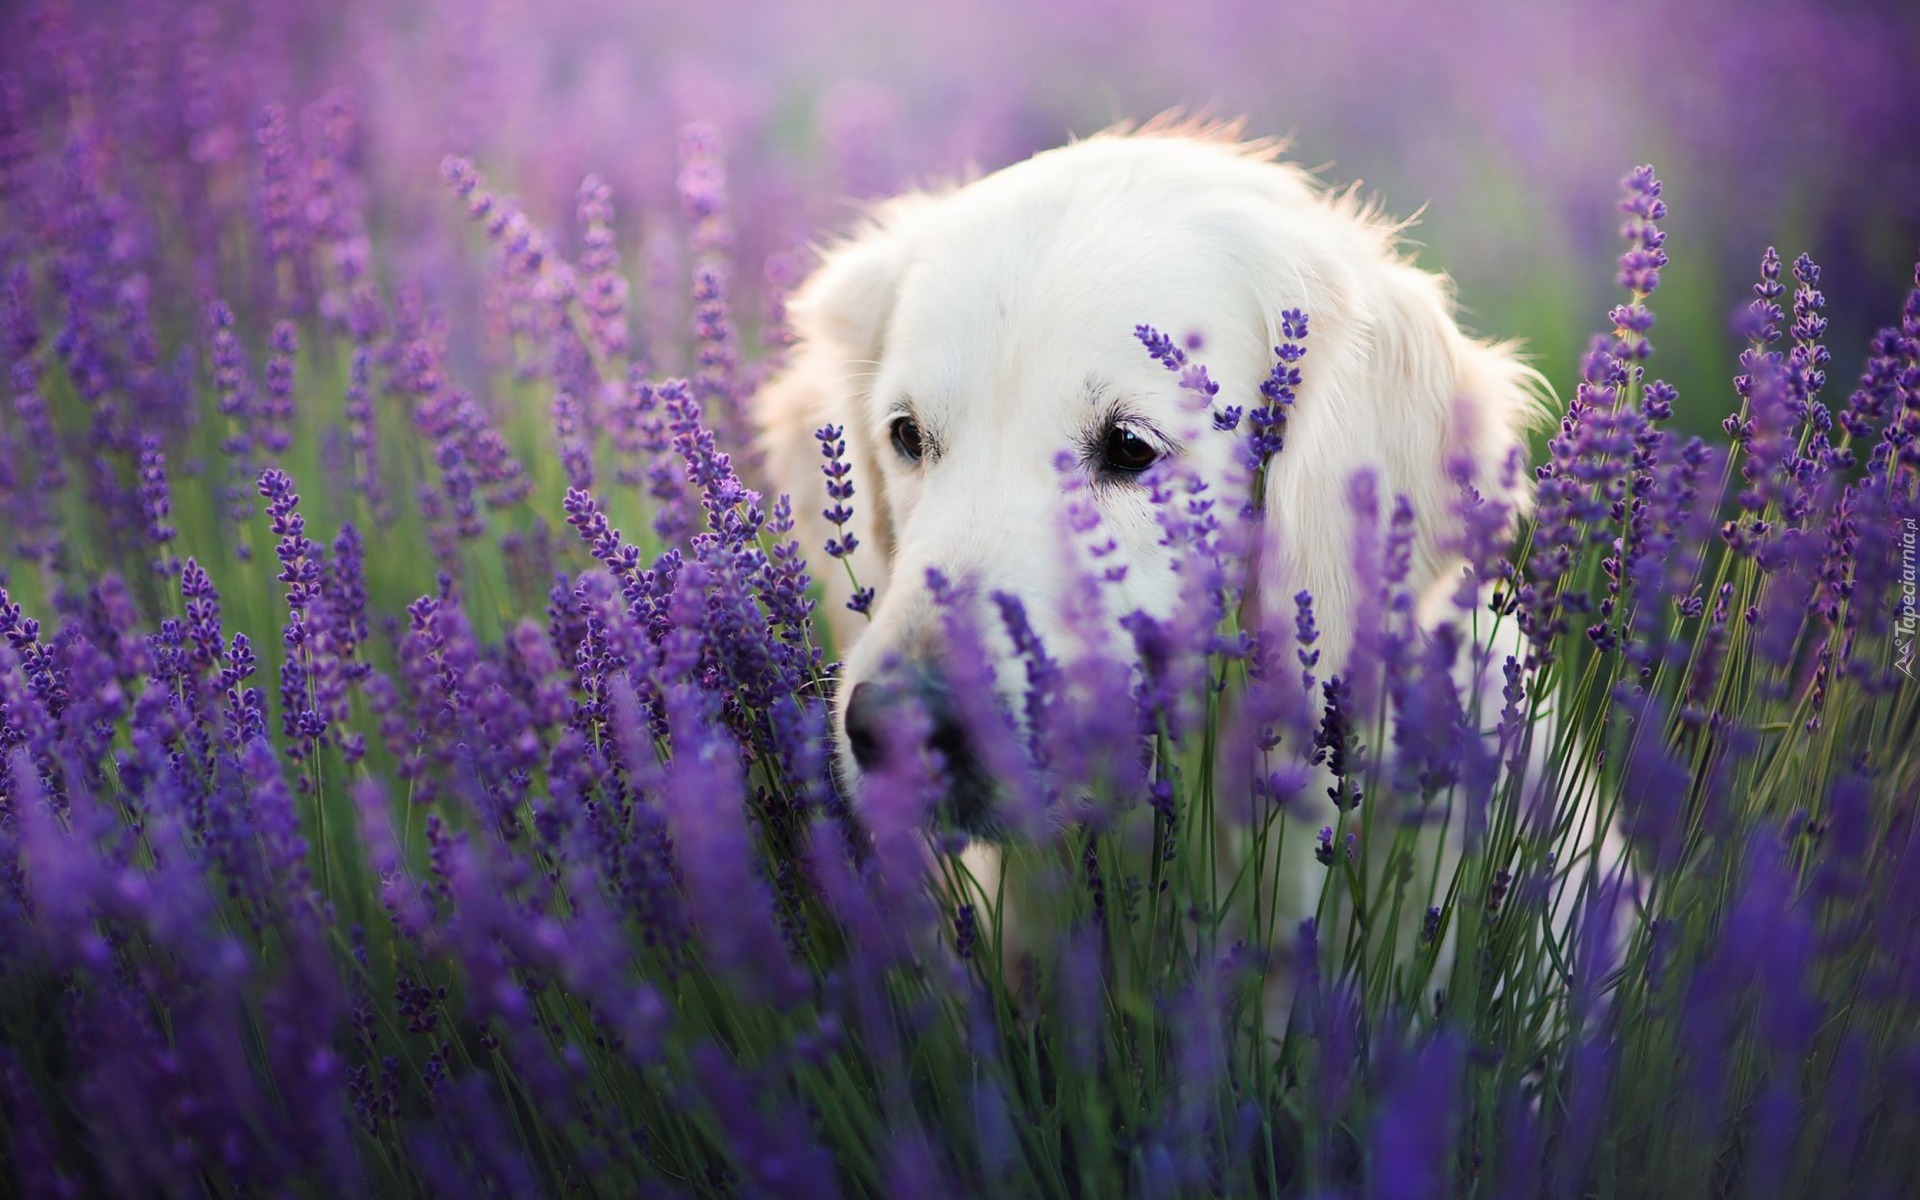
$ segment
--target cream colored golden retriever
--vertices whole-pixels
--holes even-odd
[[[853,783],[887,751],[888,716],[904,694],[923,704],[953,781],[945,821],[974,832],[995,830],[994,797],[942,692],[942,620],[929,594],[928,569],[1020,597],[1042,641],[1065,637],[1062,600],[1082,580],[1062,542],[1060,513],[1069,495],[1094,506],[1126,572],[1104,614],[1110,646],[1131,647],[1117,621],[1132,609],[1166,617],[1181,600],[1181,584],[1140,474],[1163,456],[1227,489],[1240,434],[1214,428],[1134,334],[1143,323],[1197,347],[1225,403],[1256,404],[1289,309],[1310,314],[1311,339],[1283,450],[1269,467],[1262,553],[1248,586],[1290,618],[1292,597],[1304,588],[1316,598],[1323,679],[1347,656],[1357,615],[1348,480],[1371,468],[1384,502],[1403,494],[1415,515],[1411,581],[1415,594],[1444,595],[1458,579],[1450,462],[1470,461],[1482,492],[1517,511],[1526,500],[1504,464],[1542,411],[1542,382],[1508,347],[1469,336],[1457,323],[1447,281],[1406,261],[1393,223],[1222,127],[1165,124],[1091,137],[950,190],[909,194],[878,205],[860,230],[830,248],[790,305],[798,340],[789,366],[758,399],[769,471],[803,520],[803,544],[817,548],[830,537],[816,428],[844,425],[854,479],[855,571],[877,590],[870,623],[845,609],[852,587],[839,569],[824,572],[828,615],[846,660],[835,709],[844,772]],[[1323,875],[1310,867],[1311,834],[1293,839],[1303,862],[1275,864],[1309,905]],[[1020,671],[998,671],[1003,688],[1018,691]],[[991,655],[1011,654],[1004,637],[987,639]],[[1062,468],[1088,486],[1062,492]],[[976,852],[975,870],[991,875],[990,853]]]

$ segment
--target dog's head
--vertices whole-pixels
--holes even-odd
[[[1103,608],[1109,623],[1136,609],[1164,617],[1180,602],[1180,581],[1142,476],[1164,458],[1229,492],[1243,433],[1218,430],[1134,334],[1145,323],[1196,349],[1221,391],[1216,406],[1257,404],[1289,308],[1307,312],[1312,330],[1283,451],[1269,469],[1264,549],[1253,588],[1273,596],[1314,593],[1325,662],[1338,665],[1355,617],[1348,485],[1355,472],[1371,468],[1382,497],[1406,496],[1414,511],[1413,584],[1436,582],[1447,565],[1456,462],[1472,464],[1483,492],[1500,491],[1501,467],[1536,410],[1536,376],[1503,348],[1468,338],[1456,324],[1446,282],[1399,257],[1396,227],[1256,148],[1191,128],[1097,137],[1049,152],[953,191],[906,196],[879,207],[867,227],[829,252],[790,306],[800,339],[788,377],[762,404],[770,425],[811,446],[804,432],[827,422],[844,425],[855,471],[862,582],[879,586],[870,625],[842,624],[848,656],[836,706],[844,764],[853,778],[887,754],[888,717],[906,697],[920,702],[954,781],[947,817],[965,828],[991,827],[990,799],[945,684],[952,666],[928,569],[971,587],[989,660],[1013,651],[983,600],[997,590],[1019,597],[1043,642],[1061,631],[1062,599],[1081,580],[1060,519],[1068,495],[1094,507],[1126,573]],[[786,487],[802,487],[819,462],[773,449]],[[1001,663],[1000,686],[1017,690],[1021,672]],[[1106,644],[1131,645],[1115,627]]]

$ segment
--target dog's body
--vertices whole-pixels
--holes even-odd
[[[1264,548],[1247,587],[1283,615],[1303,588],[1315,597],[1323,678],[1344,662],[1363,600],[1353,572],[1349,479],[1370,469],[1384,506],[1405,495],[1414,513],[1410,584],[1414,594],[1444,595],[1458,578],[1451,516],[1461,463],[1493,502],[1517,512],[1526,496],[1507,463],[1542,410],[1540,380],[1505,347],[1470,338],[1456,324],[1446,282],[1399,257],[1396,226],[1219,129],[1188,126],[1100,136],[1046,153],[953,191],[909,195],[878,206],[866,228],[832,249],[790,305],[798,338],[789,368],[759,398],[770,475],[794,499],[807,545],[818,548],[834,533],[817,516],[826,507],[816,428],[844,425],[854,477],[855,572],[877,591],[870,624],[845,610],[852,588],[840,570],[823,572],[834,631],[846,659],[835,716],[850,779],[872,765],[881,702],[908,666],[938,661],[942,619],[928,592],[927,569],[1020,597],[1043,643],[1066,634],[1060,603],[1079,578],[1060,546],[1061,472],[1077,472],[1126,573],[1096,635],[1129,647],[1117,619],[1135,608],[1165,618],[1180,604],[1180,578],[1133,463],[1165,457],[1226,490],[1241,434],[1215,429],[1134,336],[1143,323],[1196,347],[1225,403],[1256,405],[1289,309],[1309,313],[1312,329],[1284,449],[1267,471]],[[1291,861],[1271,868],[1306,904],[1318,891],[1318,878]],[[978,829],[986,818],[959,803],[955,823]],[[1311,833],[1291,839],[1310,865]],[[1002,687],[1018,688],[1018,670],[1004,670]]]

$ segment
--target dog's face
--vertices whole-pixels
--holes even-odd
[[[999,196],[958,195],[940,212],[899,280],[869,385],[849,420],[876,468],[890,546],[886,590],[847,656],[841,722],[856,769],[886,753],[884,720],[903,698],[923,706],[953,783],[948,819],[975,834],[993,831],[992,793],[950,694],[947,632],[955,615],[932,594],[930,570],[957,585],[1004,691],[1023,685],[1023,672],[1005,663],[1013,648],[989,599],[997,592],[1017,597],[1042,642],[1060,654],[1087,641],[1117,649],[1129,643],[1117,620],[1135,609],[1166,617],[1179,599],[1180,582],[1150,495],[1149,478],[1176,465],[1224,488],[1233,472],[1234,435],[1214,429],[1207,413],[1145,349],[1132,331],[1144,321],[1203,347],[1225,387],[1251,393],[1264,339],[1256,323],[1225,318],[1253,308],[1253,295],[1235,292],[1231,245],[1224,233],[1193,220],[1154,228],[1143,210],[1057,214],[1010,228]],[[1112,541],[1096,569],[1125,568],[1116,580],[1094,586],[1087,547]],[[1075,610],[1071,636],[1065,626],[1069,589],[1087,593]],[[1078,530],[1065,511],[1071,502],[1082,509]]]
[[[861,580],[880,589],[868,627],[840,623],[847,659],[836,707],[845,767],[854,779],[889,754],[890,716],[908,699],[923,708],[952,783],[944,817],[975,833],[996,828],[992,794],[948,690],[947,616],[928,583],[930,569],[961,587],[1001,689],[1022,685],[1010,642],[985,599],[997,591],[1018,597],[1043,642],[1056,645],[1088,638],[1119,656],[1131,644],[1118,622],[1135,609],[1166,618],[1180,602],[1181,582],[1147,482],[1170,469],[1206,480],[1223,510],[1238,509],[1246,481],[1238,441],[1134,336],[1144,323],[1188,346],[1221,389],[1214,407],[1257,405],[1286,308],[1306,310],[1313,328],[1286,449],[1270,471],[1268,537],[1256,588],[1314,591],[1328,640],[1338,647],[1350,598],[1346,480],[1357,469],[1375,470],[1384,494],[1407,493],[1421,517],[1415,570],[1436,577],[1445,558],[1448,456],[1495,463],[1513,443],[1526,406],[1524,369],[1458,332],[1438,281],[1393,259],[1391,231],[1316,193],[1299,173],[1205,137],[1103,137],[1052,152],[953,192],[895,200],[868,231],[832,252],[793,304],[801,341],[791,373],[761,400],[781,485],[802,490],[818,465],[780,446],[827,422],[845,425],[855,470]],[[1070,590],[1087,588],[1086,510],[1099,514],[1100,569],[1125,568],[1094,605],[1068,603]]]

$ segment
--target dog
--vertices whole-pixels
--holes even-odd
[[[1062,464],[1095,510],[1125,572],[1095,634],[1113,648],[1132,645],[1119,622],[1131,610],[1166,618],[1181,604],[1181,581],[1141,477],[1163,458],[1206,481],[1232,478],[1239,436],[1198,421],[1177,377],[1144,351],[1135,329],[1145,324],[1196,347],[1223,399],[1255,404],[1290,309],[1309,313],[1312,331],[1282,451],[1266,469],[1262,548],[1245,584],[1263,608],[1280,613],[1302,589],[1314,596],[1323,678],[1341,668],[1367,600],[1355,579],[1349,480],[1370,471],[1382,498],[1405,497],[1413,514],[1408,584],[1431,615],[1460,578],[1454,503],[1463,462],[1488,500],[1515,514],[1528,504],[1524,478],[1510,467],[1548,410],[1546,384],[1513,347],[1464,332],[1446,278],[1414,266],[1401,249],[1402,224],[1280,159],[1276,143],[1241,141],[1236,126],[1162,121],[1088,137],[960,186],[910,193],[875,205],[861,227],[829,248],[788,305],[796,340],[786,367],[756,398],[766,470],[793,503],[808,547],[831,538],[816,429],[843,426],[853,475],[854,572],[874,589],[869,620],[847,610],[854,586],[842,570],[823,572],[830,626],[845,659],[833,713],[842,770],[852,787],[887,754],[900,699],[918,700],[949,771],[941,822],[967,832],[994,834],[996,802],[943,688],[943,620],[928,573],[1020,597],[1042,643],[1067,636],[1064,600],[1083,579],[1061,548]],[[1303,857],[1269,867],[1291,885],[1294,916],[1309,914],[1322,877],[1304,857],[1312,835],[1293,839]],[[1018,688],[1005,639],[985,639],[1003,687]],[[997,853],[977,843],[969,861],[992,895]]]

